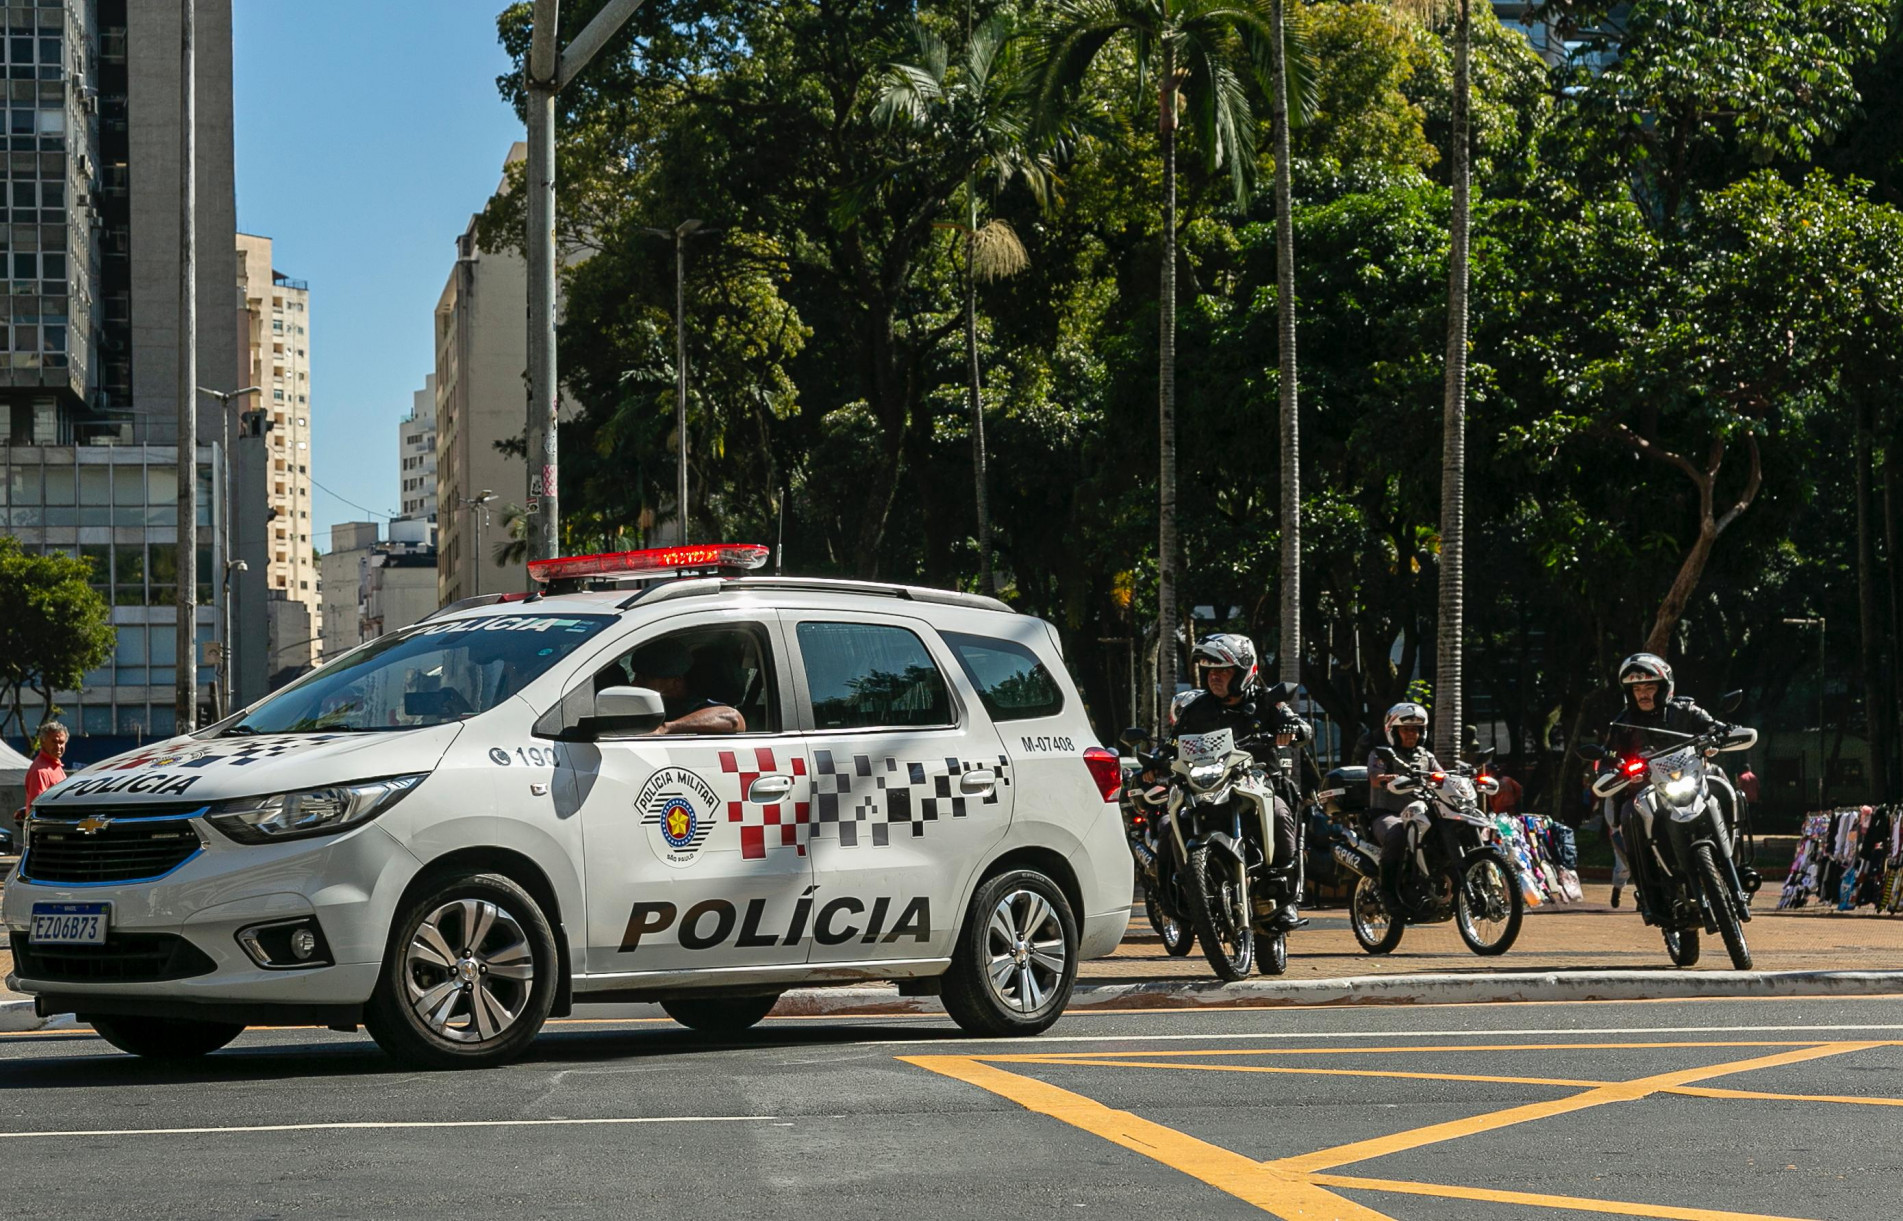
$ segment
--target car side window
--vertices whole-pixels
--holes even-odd
[[[1032,649],[1016,641],[948,631],[941,633],[994,722],[1042,718],[1057,715],[1064,707],[1063,690]]]
[[[595,671],[592,677],[593,692],[616,686],[648,687],[662,694],[669,720],[676,720],[702,707],[727,706],[739,712],[744,722],[743,734],[781,733],[780,703],[766,628],[757,624],[724,623],[682,629],[648,638]]]
[[[942,727],[956,724],[946,680],[918,635],[901,627],[865,623],[801,622],[796,632],[817,730],[893,727]]]

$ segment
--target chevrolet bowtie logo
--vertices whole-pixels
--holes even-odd
[[[111,825],[112,819],[99,815],[88,815],[75,824],[75,829],[82,834],[91,835],[95,834]]]

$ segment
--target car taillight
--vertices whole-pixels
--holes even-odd
[[[1117,802],[1122,783],[1120,762],[1116,753],[1101,746],[1093,746],[1084,751],[1084,761],[1105,802]]]

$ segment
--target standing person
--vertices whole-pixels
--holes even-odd
[[[38,750],[25,776],[25,812],[30,815],[33,803],[43,792],[66,779],[66,772],[63,766],[63,756],[70,737],[67,727],[54,719],[40,725],[36,738]]]
[[[1523,786],[1503,767],[1495,767],[1493,773],[1499,787],[1490,800],[1491,811],[1496,814],[1509,815],[1517,814],[1523,795]]]

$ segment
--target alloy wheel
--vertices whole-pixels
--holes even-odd
[[[1063,925],[1052,905],[1029,888],[1010,891],[996,904],[989,919],[986,933],[987,977],[994,995],[1008,1008],[1027,1015],[1039,1011],[1056,995],[1067,968],[1067,951]]]
[[[437,907],[418,924],[405,951],[404,972],[408,1001],[422,1026],[439,1039],[458,1044],[482,1043],[499,1037],[513,1026],[528,1004],[534,983],[534,956],[529,940],[517,918],[493,901],[463,897]]]

